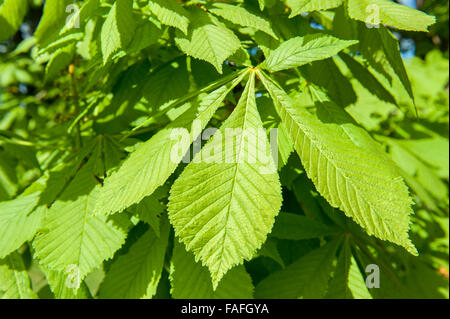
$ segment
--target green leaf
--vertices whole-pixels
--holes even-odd
[[[138,147],[124,162],[119,169],[104,181],[104,185],[96,209],[97,214],[108,214],[117,212],[139,202],[145,197],[152,194],[156,189],[164,183],[177,167],[181,159],[170,155],[177,146],[181,147],[181,154],[185,154],[191,144],[201,132],[230,91],[239,83],[246,74],[246,71],[232,81],[215,90],[205,97],[198,103],[193,103],[191,107],[165,128],[161,130],[149,140]],[[185,132],[181,129],[187,129],[189,133],[189,141],[179,141],[177,132]]]
[[[82,24],[85,20],[90,18],[91,16],[95,15],[95,11],[98,10],[100,4],[100,0],[86,0],[78,11],[71,11],[71,16],[67,9],[66,10],[68,14],[64,27],[61,29],[60,34],[61,35],[67,32],[69,32],[74,28],[83,27]],[[68,9],[71,9],[70,6]]]
[[[291,13],[288,18],[292,18],[302,13],[315,11],[326,10],[338,7],[343,3],[343,0],[288,0],[287,5],[291,7]]]
[[[59,49],[53,53],[46,67],[45,74],[46,72],[46,81],[51,80],[58,76],[59,72],[68,66],[72,60],[75,53],[74,50],[76,45],[72,44]]]
[[[265,7],[265,0],[258,0],[258,3],[261,11],[263,11]]]
[[[449,156],[446,155],[449,154],[449,140],[446,138],[438,136],[440,137],[429,138],[410,140],[404,140],[401,142],[402,146],[412,153],[418,158],[431,167],[438,173],[439,177],[445,179],[449,179]]]
[[[15,160],[6,155],[3,151],[0,157],[0,201],[3,201],[9,199],[14,196],[18,189],[17,177],[16,168],[15,170],[16,165]]]
[[[394,27],[398,29],[409,31],[422,31],[427,32],[429,26],[435,23],[435,17],[429,15],[425,13],[407,6],[396,3],[390,0],[347,0],[348,14],[353,19],[358,20],[373,26],[379,26],[379,24],[383,24]]]
[[[341,250],[335,272],[332,280],[331,280],[329,289],[326,297],[333,299],[373,299],[366,285],[365,279],[361,273],[357,263],[351,251],[351,248],[348,242],[348,236]]]
[[[63,49],[72,45],[75,45],[77,41],[81,40],[83,37],[83,33],[81,32],[72,32],[61,36],[56,40],[47,45],[48,46],[41,47],[37,54],[42,57],[46,60],[50,58],[52,58],[48,56],[54,54],[57,50],[62,49]]]
[[[189,13],[175,0],[150,0],[148,6],[150,10],[157,18],[162,24],[177,28],[185,34],[187,34],[189,23]]]
[[[156,44],[163,33],[161,29],[161,25],[155,20],[149,20],[142,18],[137,23],[136,29],[132,39],[125,50],[119,51],[118,55],[123,55],[136,53],[142,50],[147,48],[151,45]]]
[[[37,295],[32,291],[30,279],[25,267],[21,255],[15,252],[5,258],[6,259],[0,259],[0,299],[36,299]]]
[[[410,100],[408,106],[409,110],[414,114],[416,114],[414,96],[409,78],[405,68],[403,60],[401,56],[398,41],[392,33],[387,29],[383,27],[375,29],[369,29],[360,24],[358,29],[360,41],[360,49],[362,54],[376,72],[380,73],[382,75],[377,77],[380,81],[386,87],[392,88],[394,84],[394,79],[400,81],[403,90],[407,93]]]
[[[165,209],[164,205],[160,203],[154,192],[152,195],[146,197],[137,204],[134,213],[140,220],[150,225],[154,232],[155,232],[156,236],[160,236],[160,217],[161,213],[163,213]]]
[[[124,228],[104,216],[94,216],[93,212],[98,196],[99,184],[95,174],[102,169],[100,149],[98,145],[88,162],[83,166],[60,196],[51,207],[44,219],[40,235],[34,240],[33,245],[36,251],[35,256],[40,259],[43,266],[53,270],[66,271],[72,267],[76,269],[78,275],[81,280],[91,271],[101,264],[103,260],[111,258],[116,250],[120,248],[124,242],[125,238]]]
[[[274,7],[277,3],[279,1],[275,0],[258,0],[259,7],[262,12],[264,9],[265,8],[270,8]]]
[[[0,258],[2,258],[18,248],[27,241],[32,239],[41,225],[42,219],[47,212],[47,207],[51,205],[57,196],[63,189],[73,174],[75,169],[80,165],[80,160],[76,159],[67,165],[63,164],[57,166],[46,173],[32,184],[18,197],[12,200],[0,202],[0,236],[4,239],[0,243]]]
[[[280,44],[279,40],[277,40],[263,32],[259,31],[257,31],[253,36],[254,39],[259,48],[263,51],[264,55],[266,58],[270,55],[272,51],[276,49]]]
[[[296,240],[300,240],[313,238],[317,238],[337,233],[340,230],[335,227],[331,227],[324,224],[311,218],[301,215],[289,213],[281,213],[277,216],[276,221],[270,236],[282,239]]]
[[[365,229],[369,235],[373,235],[381,239],[390,241],[404,247],[409,252],[416,255],[417,251],[408,236],[412,201],[407,188],[395,165],[377,143],[362,129],[356,125],[338,106],[316,94],[315,112],[311,113],[306,110],[306,105],[299,105],[292,100],[268,78],[261,71],[257,71],[264,85],[274,100],[278,113],[285,124],[294,142],[296,150],[309,177],[314,183],[321,195],[334,207],[340,208],[347,216],[352,218]]]
[[[357,98],[356,94],[349,79],[344,76],[332,58],[322,60],[302,67],[300,71],[307,81],[312,83],[318,86],[327,93],[330,98],[341,107],[345,107],[356,102]]]
[[[63,27],[67,16],[66,9],[68,5],[73,2],[69,0],[46,0],[42,16],[38,26],[33,36],[34,36],[39,44],[43,47],[52,42],[58,39],[59,30]]]
[[[253,286],[251,278],[246,271],[244,266],[240,265],[233,268],[224,276],[215,290],[213,288],[208,270],[195,260],[193,255],[185,250],[183,245],[175,241],[170,270],[171,292],[172,297],[176,299],[249,299],[253,298]]]
[[[84,282],[81,282],[79,289],[75,288],[77,284],[75,280],[79,280],[76,273],[71,273],[69,268],[69,271],[58,271],[47,269],[43,266],[42,269],[45,274],[48,284],[56,299],[91,299],[92,297],[88,288]],[[75,275],[74,278],[70,276]]]
[[[261,66],[272,72],[298,67],[314,61],[326,59],[335,55],[342,50],[358,42],[357,41],[349,40],[342,40],[328,35],[320,34],[313,34],[302,37],[298,37],[292,38],[282,43],[278,48],[271,52],[268,58],[263,62]]]
[[[113,262],[109,271],[100,287],[99,296],[104,299],[127,299],[150,298],[155,294],[162,272],[168,239],[169,233],[169,224],[166,217],[161,224],[161,231],[158,237],[153,230],[147,230],[136,242],[131,245],[128,252],[120,256]]]
[[[260,155],[270,149],[262,123],[256,105],[254,83],[254,73],[253,71],[236,108],[220,129],[195,157],[173,184],[170,194],[168,208],[170,220],[175,230],[176,235],[196,257],[196,261],[200,260],[210,271],[214,288],[216,288],[222,277],[234,266],[252,258],[257,249],[261,247],[272,227],[282,202],[281,189],[273,159],[270,155],[263,161]],[[234,136],[227,136],[233,128]]]
[[[278,153],[279,158],[278,159],[278,168],[279,170],[286,165],[291,154],[294,150],[294,147],[291,139],[283,123],[280,122],[278,125],[277,129],[278,129],[277,133]]]
[[[28,0],[4,0],[2,4],[0,4],[0,41],[7,40],[17,32],[28,10]]]
[[[40,192],[36,192],[25,196],[21,196],[10,201],[0,202],[0,238],[2,239],[0,242],[0,258],[4,257],[21,246],[25,242],[33,238],[41,222],[44,211],[40,209],[33,211],[39,202]]]
[[[269,130],[271,138],[276,134],[277,140],[277,145],[273,145],[274,149],[273,151],[275,152],[277,146],[278,150],[278,168],[279,170],[286,165],[291,154],[294,150],[294,147],[290,137],[284,125],[281,121],[274,108],[272,100],[268,96],[263,96],[258,99],[258,104],[261,118],[263,122],[264,127]]]
[[[250,27],[262,31],[276,39],[278,39],[271,26],[270,22],[266,19],[255,14],[247,10],[246,8],[228,4],[222,3],[215,3],[209,11],[231,22],[245,27]]]
[[[359,81],[363,86],[379,99],[395,105],[396,104],[395,99],[392,95],[378,80],[370,71],[367,67],[366,67],[356,58],[342,52],[341,51],[340,56],[346,65],[349,69],[353,77]]]
[[[103,64],[106,64],[111,56],[118,51],[125,48],[129,44],[133,37],[135,29],[135,20],[132,9],[132,0],[116,0],[112,6],[105,21],[104,22],[101,31],[101,49],[103,57]]]
[[[394,161],[410,176],[414,176],[415,181],[419,183],[421,188],[425,189],[437,199],[444,199],[448,198],[448,187],[433,171],[429,165],[418,159],[412,150],[408,147],[409,141],[397,140],[391,138],[386,141],[390,148],[390,152]],[[432,151],[430,147],[427,151],[428,152]],[[441,148],[438,152],[442,152]],[[414,185],[411,185],[413,189]],[[425,201],[425,198],[421,199]]]
[[[285,264],[279,253],[277,245],[278,242],[277,239],[272,238],[268,238],[261,248],[258,252],[258,256],[270,258],[275,261],[283,268],[285,268]]]
[[[186,62],[186,58],[182,56],[182,58],[162,67],[149,77],[143,89],[143,93],[150,107],[154,110],[158,110],[165,107],[164,105],[188,93],[190,85]]]
[[[314,250],[301,257],[283,270],[273,273],[259,283],[255,289],[255,297],[259,299],[269,298],[272,299],[290,299],[294,298],[311,299],[323,298],[325,296],[333,267],[333,263],[340,240],[335,240],[322,247]]]
[[[222,73],[222,65],[225,60],[239,49],[241,45],[239,38],[230,30],[218,22],[215,17],[202,11],[198,8],[192,11],[192,18],[187,36],[177,31],[175,41],[179,48],[186,54],[195,58],[209,62],[216,68],[219,73]]]

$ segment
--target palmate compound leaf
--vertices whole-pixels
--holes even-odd
[[[330,278],[337,249],[341,242],[341,238],[337,238],[320,248],[314,250],[301,257],[282,270],[274,273],[270,275],[259,283],[255,289],[255,298],[288,299],[294,298],[313,299],[323,298],[327,291]]]
[[[257,249],[261,247],[272,228],[275,217],[280,209],[282,200],[280,184],[272,156],[267,153],[270,148],[256,105],[254,83],[254,72],[252,71],[249,80],[236,108],[212,138],[194,158],[174,183],[170,192],[168,208],[170,220],[180,241],[186,245],[187,250],[193,252],[197,261],[201,260],[202,264],[208,267],[211,274],[214,290],[229,269],[253,257]]]
[[[97,171],[102,169],[101,143],[99,141],[88,162],[82,166],[68,186],[50,208],[42,224],[41,234],[36,237],[33,243],[36,252],[35,255],[43,266],[51,270],[64,271],[73,271],[81,280],[91,271],[101,264],[103,260],[111,258],[116,250],[120,248],[126,239],[125,231],[122,226],[103,216],[94,216],[93,211],[98,197],[99,183],[95,175]]]
[[[258,74],[273,99],[280,117],[285,124],[294,142],[295,148],[309,177],[314,183],[318,191],[333,207],[337,207],[363,227],[369,235],[373,235],[381,239],[390,241],[403,247],[409,252],[416,255],[417,251],[408,236],[412,201],[407,188],[395,165],[388,157],[377,143],[373,141],[366,131],[355,125],[345,112],[333,103],[320,96],[316,100],[316,109],[314,114],[306,110],[305,105],[297,105],[290,97],[262,72],[258,70]]]
[[[118,257],[113,263],[100,288],[99,297],[105,299],[129,299],[150,298],[156,293],[157,287],[161,277],[169,234],[169,223],[165,215],[161,223],[161,227],[159,237],[152,229],[148,229],[136,242],[132,244],[128,252]]]
[[[163,184],[174,171],[191,144],[205,127],[215,112],[219,107],[227,95],[246,75],[248,71],[244,71],[232,81],[225,84],[201,99],[199,103],[193,102],[192,106],[165,128],[161,130],[149,140],[141,145],[126,159],[117,172],[105,179],[99,200],[95,209],[97,214],[109,214],[117,212],[139,202],[145,197],[152,194],[157,188]],[[180,141],[179,134],[186,131],[190,132],[188,138]]]
[[[390,0],[347,0],[348,15],[352,18],[375,26],[382,24],[395,27],[395,28],[410,31],[422,31],[427,32],[429,26],[435,23],[435,17],[407,6],[396,3]]]
[[[269,56],[261,65],[261,67],[273,72],[301,66],[314,61],[326,59],[335,55],[344,49],[358,42],[353,40],[342,40],[329,35],[321,34],[313,34],[302,37],[298,37],[292,38],[282,43],[278,48],[271,52]]]
[[[241,46],[239,38],[229,29],[222,24],[212,15],[204,12],[198,8],[194,8],[191,12],[192,19],[189,28],[188,34],[186,35],[178,31],[176,34],[175,41],[177,45],[183,52],[192,57],[206,61],[212,64],[220,74],[222,71],[222,65],[225,60],[238,50]]]
[[[343,3],[343,0],[288,0],[287,5],[291,7],[291,13],[288,18],[292,18],[302,13],[322,10],[326,10],[338,7]]]
[[[192,253],[186,251],[183,245],[175,241],[170,270],[171,292],[172,297],[176,299],[249,299],[253,298],[253,291],[254,289],[250,275],[246,271],[244,265],[239,265],[231,269],[223,278],[216,289],[214,290],[210,279],[210,275],[207,268],[202,266],[200,262],[196,262]]]

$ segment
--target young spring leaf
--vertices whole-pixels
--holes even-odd
[[[126,47],[132,39],[134,33],[135,25],[132,9],[132,0],[118,0],[114,2],[102,27],[101,34],[101,47],[103,59],[103,63],[106,64],[111,56],[118,51]]]
[[[394,27],[398,29],[410,31],[422,31],[427,32],[429,26],[435,23],[435,17],[429,15],[425,13],[407,6],[396,3],[390,0],[347,0],[348,13],[351,18],[376,26],[382,24]]]
[[[391,88],[394,79],[400,81],[402,87],[409,97],[408,109],[414,114],[416,113],[415,106],[415,100],[410,82],[403,60],[401,56],[398,42],[394,35],[386,28],[384,27],[369,29],[363,25],[359,25],[358,28],[361,52],[364,57],[369,63],[372,68],[381,74],[381,79],[384,79],[385,87]]]
[[[224,3],[215,3],[209,11],[223,18],[232,22],[232,23],[262,31],[276,39],[278,38],[272,29],[270,22],[264,18],[257,15],[247,10],[246,8],[228,4]]]
[[[189,23],[189,14],[177,1],[173,0],[149,0],[148,6],[150,10],[157,18],[162,24],[177,28],[185,34],[187,34]]]
[[[271,52],[269,56],[260,66],[272,72],[298,67],[314,61],[326,59],[333,56],[342,50],[358,42],[359,41],[347,40],[342,40],[329,35],[319,34],[315,34],[302,37],[292,38],[282,43],[278,48]]]
[[[29,188],[29,192],[9,201],[0,202],[0,238],[3,238],[0,242],[0,258],[2,258],[20,247],[25,242],[32,239],[40,225],[45,209],[42,207],[36,209],[40,200],[41,192],[40,186],[37,186],[37,189],[33,189],[35,185],[39,185],[40,181],[38,181]]]
[[[71,182],[51,207],[42,224],[41,234],[34,240],[33,245],[36,251],[36,255],[44,266],[54,270],[65,271],[70,267],[76,267],[76,273],[81,280],[92,270],[101,264],[103,260],[111,258],[116,250],[120,248],[124,242],[126,235],[123,228],[104,216],[94,216],[93,213],[98,194],[99,183],[95,176],[101,158],[100,149],[98,146],[90,159],[78,172]]]
[[[38,43],[42,46],[49,44],[57,40],[58,36],[59,29],[64,26],[67,15],[66,10],[67,6],[73,1],[67,0],[47,0],[44,7],[43,14],[34,35]]]
[[[291,8],[291,13],[288,18],[292,18],[302,13],[315,11],[326,10],[338,7],[343,3],[343,0],[288,0],[287,3]]]
[[[208,14],[197,8],[191,11],[192,18],[187,36],[178,31],[175,41],[178,46],[183,52],[192,57],[206,61],[210,63],[216,68],[219,73],[222,73],[222,66],[223,62],[240,48],[240,41],[233,32],[218,22],[212,15]]]
[[[327,199],[331,206],[340,208],[348,216],[352,218],[370,234],[384,240],[388,240],[403,247],[409,252],[416,255],[417,251],[408,236],[412,201],[407,188],[395,165],[377,144],[371,138],[367,132],[355,125],[349,117],[337,106],[331,102],[321,98],[315,101],[316,112],[311,113],[302,105],[296,104],[288,95],[261,72],[257,71],[264,85],[274,100],[278,113],[285,124],[294,142],[296,150],[309,177],[314,183],[321,195]]]
[[[254,83],[254,73],[253,71],[236,108],[220,129],[195,157],[172,186],[168,205],[169,217],[177,236],[196,257],[196,261],[200,261],[210,269],[214,290],[228,270],[253,256],[256,251],[264,242],[274,223],[274,219],[280,208],[282,199],[280,182],[271,155],[264,162],[257,153],[256,144],[265,150],[270,149],[267,140],[266,133],[261,134],[262,123],[256,105]],[[228,129],[233,129],[236,133],[234,146],[234,137],[226,137]]]

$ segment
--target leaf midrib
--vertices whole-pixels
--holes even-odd
[[[233,200],[234,191],[236,184],[237,174],[239,170],[239,165],[242,153],[244,133],[247,123],[247,117],[249,109],[249,103],[251,95],[254,90],[254,74],[252,72],[251,77],[247,94],[246,99],[246,104],[243,122],[242,129],[242,133],[240,139],[238,157],[236,160],[236,166],[233,178],[232,186],[228,208],[226,214],[224,236],[223,234],[220,256],[220,261],[216,273],[220,271],[222,266],[223,260],[223,253],[225,248],[225,244],[224,244],[226,240],[228,227],[227,227],[230,214],[231,207],[231,203]]]

